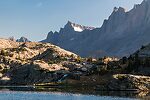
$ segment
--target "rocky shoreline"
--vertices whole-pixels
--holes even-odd
[[[149,72],[150,74],[149,67],[149,62],[150,60],[148,54],[150,45],[143,47],[128,58],[126,57],[119,59],[111,57],[106,57],[94,59],[95,58],[82,58],[75,54],[48,43],[26,42],[22,42],[18,43],[13,41],[13,44],[10,40],[5,40],[6,43],[10,42],[10,46],[3,46],[0,50],[0,86],[25,86],[42,87],[40,88],[49,87],[60,87],[79,88],[79,90],[83,88],[90,88],[96,91],[132,91],[143,92],[145,93],[150,92],[150,81]],[[146,56],[143,56],[145,52]],[[12,46],[15,45],[15,48]]]
[[[82,82],[78,83],[71,83],[70,80],[68,80],[64,82],[54,82],[39,84],[34,84],[35,86],[48,87],[48,86],[50,87],[57,86],[55,87],[59,86],[63,86],[74,87],[78,86],[85,87],[91,87],[92,85],[93,89],[101,91],[149,91],[150,87],[150,77],[145,76],[141,76],[128,74],[115,74],[117,75],[113,75],[112,79],[110,80],[105,79],[106,82],[107,80],[107,83],[94,83],[92,84],[87,82],[87,83]],[[96,80],[95,80],[96,82],[98,81]]]

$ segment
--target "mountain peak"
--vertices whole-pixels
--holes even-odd
[[[150,2],[150,0],[143,0],[142,4],[143,3],[147,3]]]
[[[121,7],[118,8],[116,7],[115,6],[113,12],[125,12],[126,11],[125,8]]]
[[[32,42],[30,41],[25,37],[22,36],[21,38],[16,40],[16,42]]]
[[[72,22],[70,21],[69,20],[65,26],[71,26]]]
[[[143,2],[141,4],[145,5],[146,4],[150,5],[150,0],[143,0]]]
[[[72,28],[73,30],[77,32],[81,32],[85,30],[92,30],[96,28],[93,27],[85,26],[71,22],[72,21],[68,21],[64,28]]]

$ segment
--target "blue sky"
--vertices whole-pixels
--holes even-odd
[[[30,39],[30,40],[37,41],[44,39],[49,31],[57,31],[66,24],[68,20],[83,25],[98,27],[100,27],[104,19],[108,18],[112,11],[115,6],[118,7],[120,6],[126,8],[126,10],[130,10],[134,5],[142,2],[142,0],[0,0],[0,37],[5,38],[12,36],[16,37],[14,38],[20,38],[18,37],[24,36]]]

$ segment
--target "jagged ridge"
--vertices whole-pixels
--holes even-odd
[[[125,11],[125,9],[121,7],[117,8],[115,7],[111,15],[110,15],[108,19],[104,20],[104,22],[101,28],[95,28],[92,30],[87,30],[80,32],[80,34],[76,34],[79,32],[74,31],[72,28],[65,28],[69,25],[68,24],[58,32],[52,33],[50,32],[47,37],[48,38],[42,41],[43,42],[50,42],[68,50],[76,53],[80,55],[85,57],[92,56],[96,57],[109,55],[107,56],[119,56],[117,57],[127,56],[132,53],[139,49],[142,45],[148,44],[150,41],[149,36],[150,38],[150,32],[149,34],[150,28],[150,4],[149,0],[145,0],[140,4],[138,4],[134,6],[134,8],[129,11]]]

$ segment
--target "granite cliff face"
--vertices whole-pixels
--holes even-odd
[[[117,57],[127,56],[133,53],[141,47],[142,45],[147,44],[150,42],[150,32],[149,34],[150,28],[150,2],[149,0],[145,0],[140,4],[138,4],[134,6],[134,8],[127,12],[126,12],[124,8],[121,7],[117,8],[115,7],[112,13],[109,17],[108,19],[104,20],[103,24],[100,28],[96,28],[84,27],[75,30],[74,26],[69,22],[66,24],[64,28],[61,28],[59,32],[50,32],[47,37],[48,38],[42,41],[43,42],[50,42],[61,47],[85,57],[92,56],[96,57],[105,56],[119,56]]]

